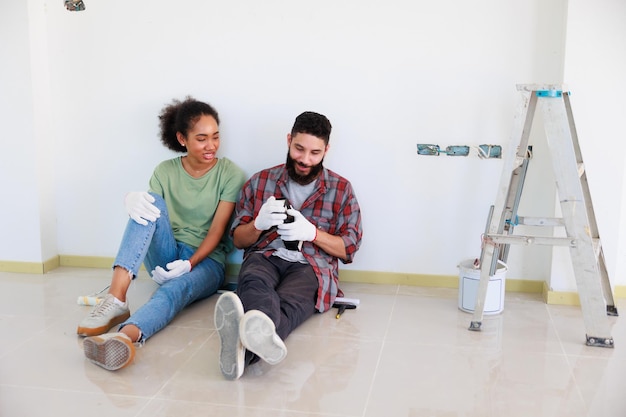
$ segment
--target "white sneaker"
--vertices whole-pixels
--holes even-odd
[[[284,343],[276,332],[274,323],[266,314],[258,310],[251,310],[246,312],[240,322],[239,329],[239,336],[244,347],[254,353],[262,359],[270,364],[274,365],[282,361],[287,356],[287,349]]]
[[[240,320],[244,313],[243,306],[238,296],[232,292],[224,292],[218,299],[215,307],[214,320],[215,326],[220,337],[220,357],[219,362],[221,371],[225,378],[231,380],[238,379],[243,373],[244,369],[245,351],[239,337],[239,326]]]
[[[114,326],[123,322],[130,317],[130,311],[126,301],[123,306],[115,303],[113,295],[107,294],[80,323],[77,330],[77,334],[83,336],[95,336],[105,333]]]
[[[135,348],[130,338],[125,333],[109,333],[85,338],[83,342],[84,353],[87,359],[93,363],[103,368],[111,371],[120,369],[131,363],[135,355]]]

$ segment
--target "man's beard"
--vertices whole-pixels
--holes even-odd
[[[306,175],[299,175],[296,171],[295,167],[298,163],[293,159],[292,159],[288,151],[287,156],[286,167],[289,176],[292,180],[301,185],[305,185],[309,184],[316,179],[319,175],[323,168],[323,158],[319,164],[310,167],[310,172]]]

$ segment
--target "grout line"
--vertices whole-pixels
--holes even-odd
[[[367,410],[374,390],[374,386],[377,378],[382,356],[386,346],[386,341],[389,333],[389,329],[396,307],[397,300],[399,293],[400,285],[396,285],[396,289],[392,306],[386,326],[384,335],[382,339],[380,350],[376,362],[375,368],[370,385],[366,398],[363,409],[363,417],[367,414]]]

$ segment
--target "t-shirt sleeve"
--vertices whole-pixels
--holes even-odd
[[[162,169],[162,164],[159,164],[155,169],[149,181],[149,187],[148,191],[159,195],[164,197],[164,190],[161,180],[160,182],[160,177]]]
[[[226,179],[224,183],[220,197],[220,201],[233,202],[237,202],[241,188],[244,183],[246,179],[245,173],[238,166],[233,163],[229,161],[225,174]]]

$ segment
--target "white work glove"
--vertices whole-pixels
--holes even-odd
[[[274,196],[271,196],[262,206],[257,216],[254,221],[254,226],[256,229],[261,231],[270,229],[272,227],[283,223],[286,218],[284,201],[280,200],[276,200]]]
[[[189,260],[178,260],[171,262],[166,265],[167,270],[159,266],[157,266],[152,272],[152,279],[160,285],[161,285],[170,280],[178,277],[182,275],[191,271],[191,264]]]
[[[311,223],[298,211],[294,209],[287,209],[286,213],[294,217],[294,221],[290,223],[283,223],[278,226],[278,233],[284,241],[313,241],[317,236],[317,228]]]
[[[155,200],[153,196],[146,192],[129,192],[125,197],[125,207],[130,217],[137,223],[143,225],[147,225],[149,221],[156,221],[156,219],[160,217],[160,210],[152,204]]]

